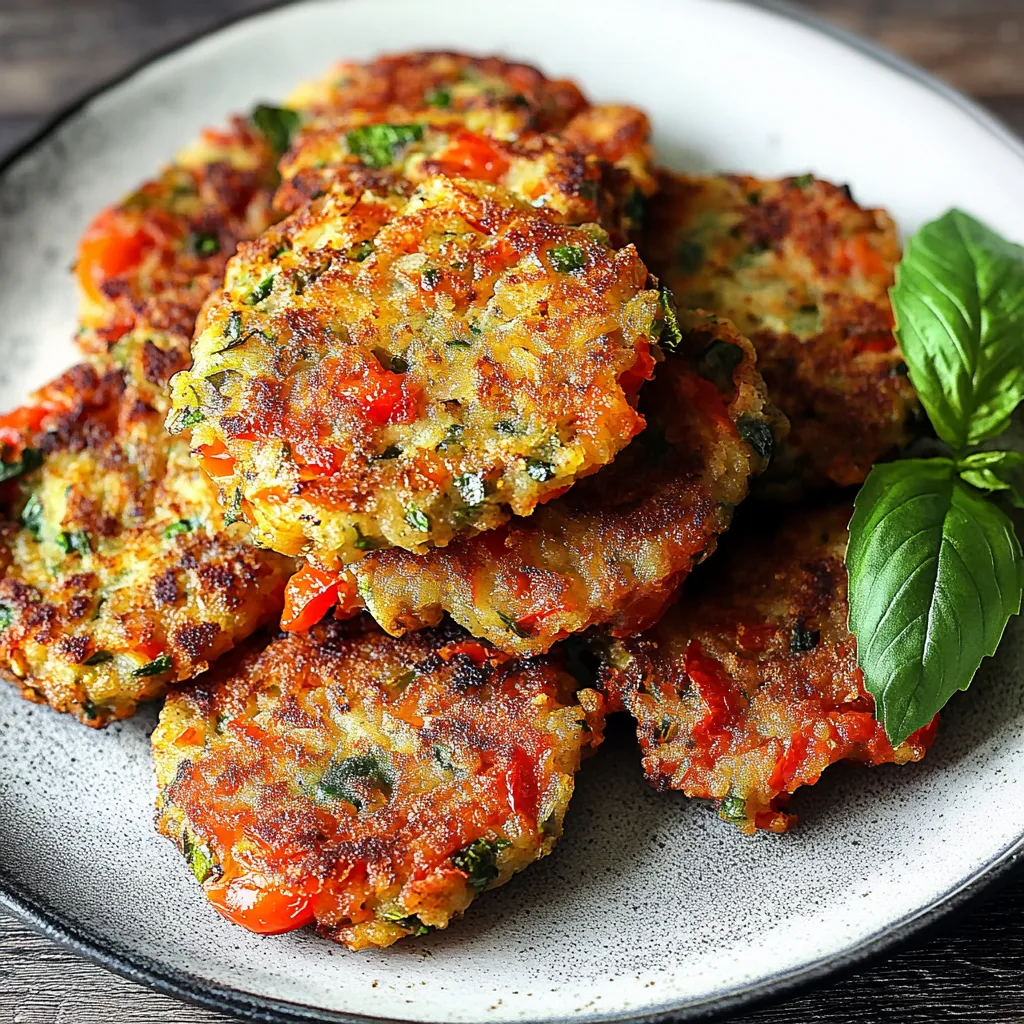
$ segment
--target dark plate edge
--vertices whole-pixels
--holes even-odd
[[[826,978],[844,976],[934,928],[942,920],[964,910],[1007,878],[1024,858],[1024,834],[971,877],[927,907],[842,953],[699,1003],[683,1006],[662,1006],[637,1014],[571,1018],[597,1024],[670,1024],[675,1021],[714,1020],[740,1010],[748,1011],[808,991]],[[309,1024],[312,1020],[340,1024],[413,1024],[408,1020],[332,1012],[251,994],[225,986],[219,986],[187,973],[109,950],[101,937],[84,932],[56,908],[46,906],[7,880],[0,879],[0,905],[52,940],[134,982],[195,1005],[267,1024]],[[955,88],[873,42],[781,0],[727,0],[733,4],[765,10],[812,29],[867,56],[936,93],[971,117],[1024,161],[1024,142],[1003,122]],[[63,125],[84,110],[94,99],[126,82],[152,64],[230,26],[290,5],[291,0],[270,0],[241,17],[229,17],[155,51],[72,102],[0,159],[0,177]],[[543,1018],[521,1024],[568,1024],[569,1018]]]

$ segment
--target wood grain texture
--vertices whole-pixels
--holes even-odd
[[[733,1018],[735,1024],[1007,1024],[1024,1023],[1024,876],[1017,877],[997,892],[900,953],[787,1002]],[[261,0],[0,0],[0,154],[31,133],[54,110],[152,51],[262,5]],[[803,0],[801,6],[874,38],[973,94],[1024,135],[1024,0]],[[0,913],[0,1024],[215,1024],[228,1018],[179,1003],[110,974]]]

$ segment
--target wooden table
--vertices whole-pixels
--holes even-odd
[[[1024,875],[903,952],[786,1003],[736,1018],[737,1024],[806,1024],[829,1021],[838,1024],[934,1024],[938,1021],[1002,1024],[1024,1020]],[[0,0],[0,152],[17,143],[58,107],[150,52],[224,19],[262,6],[262,0]],[[1024,135],[1024,0],[804,0],[800,5],[874,38],[972,94]],[[117,1024],[211,1024],[228,1018],[181,1004],[112,975],[0,914],[0,1024],[93,1024],[99,1020]]]

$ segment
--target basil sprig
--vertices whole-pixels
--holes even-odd
[[[858,662],[889,740],[896,746],[929,722],[955,692],[968,688],[983,658],[995,653],[1010,617],[1020,611],[1024,582],[1024,558],[1010,518],[989,498],[1000,493],[1019,506],[1024,504],[1015,476],[1024,461],[1018,452],[978,450],[976,446],[1001,434],[1024,395],[1024,248],[1010,243],[963,212],[954,210],[923,228],[909,243],[892,292],[898,340],[922,404],[950,456],[907,460],[874,466],[856,500],[847,555],[850,605],[849,626],[858,639]]]

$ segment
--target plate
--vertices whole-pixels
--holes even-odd
[[[114,969],[182,997],[267,1020],[558,1021],[649,1020],[700,1015],[780,992],[850,964],[908,934],[1012,863],[1024,844],[1024,808],[1017,785],[1024,772],[1024,631],[1015,621],[996,660],[986,663],[970,694],[950,703],[933,753],[919,766],[870,770],[838,767],[795,800],[802,824],[790,835],[743,837],[701,804],[647,789],[627,729],[582,771],[563,842],[552,857],[481,900],[449,930],[384,951],[352,953],[303,933],[263,940],[234,928],[211,911],[171,845],[151,832],[154,786],[147,749],[154,710],[97,734],[0,689],[0,872],[4,902],[36,924]],[[151,173],[204,125],[262,99],[283,96],[292,84],[340,57],[368,58],[380,52],[437,47],[505,53],[578,80],[595,99],[633,101],[652,114],[660,159],[680,169],[732,168],[767,175],[808,171],[851,184],[860,202],[888,206],[905,232],[956,204],[1024,240],[1024,147],[958,95],[880,53],[780,11],[720,0],[632,0],[627,13],[618,0],[520,0],[513,6],[473,0],[321,0],[264,12],[166,55],[96,95],[19,153],[0,174],[0,407],[9,407],[73,359],[74,290],[68,271],[77,238],[94,212]]]

